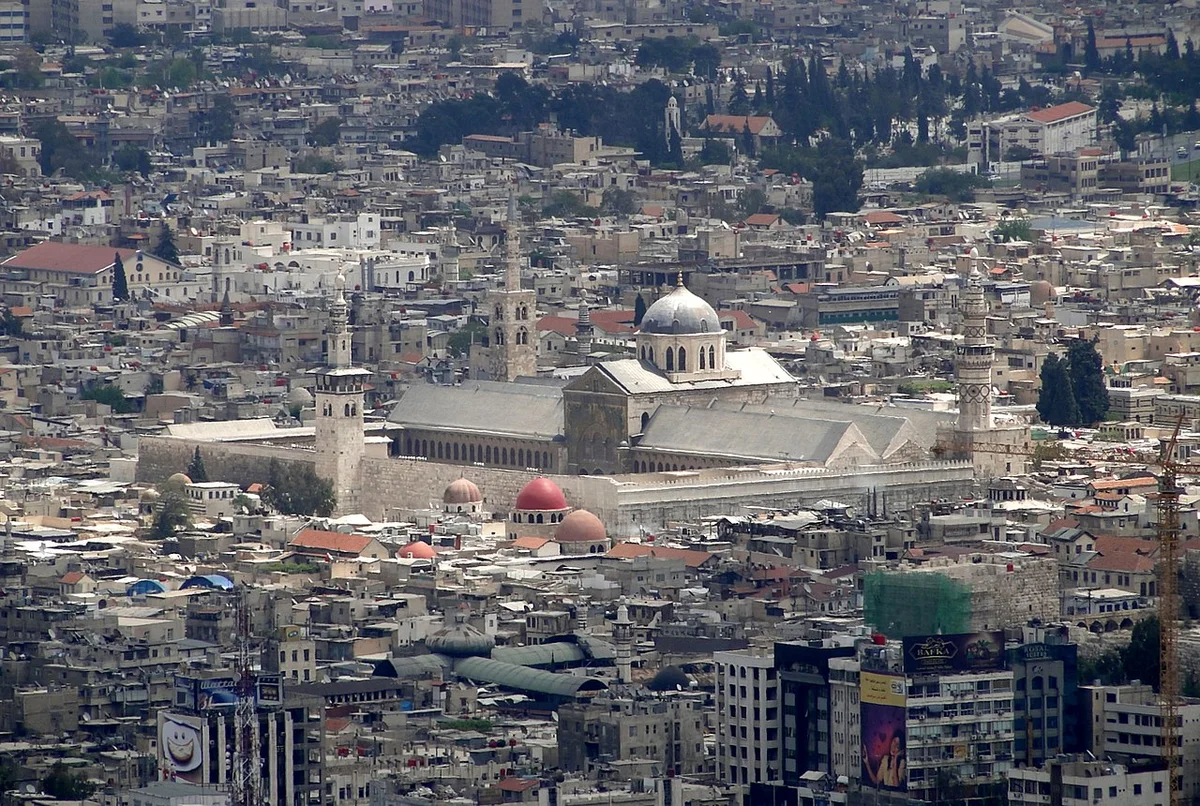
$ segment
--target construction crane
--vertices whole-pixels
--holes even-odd
[[[261,806],[261,767],[258,741],[255,735],[257,726],[256,683],[251,661],[251,616],[246,587],[237,593],[236,610],[236,629],[237,669],[238,678],[236,707],[234,714],[234,760],[232,772],[232,806]]]
[[[1180,520],[1178,476],[1183,475],[1200,475],[1200,465],[1179,462],[1176,457],[1179,435],[1183,420],[1182,414],[1177,420],[1168,439],[1161,440],[1157,455],[1090,448],[1064,450],[1054,457],[1143,467],[1156,475],[1158,490],[1156,534],[1160,549],[1158,561],[1158,608],[1160,643],[1160,711],[1163,753],[1169,780],[1169,806],[1182,806],[1182,792],[1180,776],[1180,685],[1178,659],[1179,615],[1178,589]],[[975,451],[1043,459],[1047,458],[1026,446],[976,444],[972,446]]]

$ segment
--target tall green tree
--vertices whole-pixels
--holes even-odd
[[[178,264],[179,258],[178,250],[174,240],[173,232],[168,224],[164,221],[158,242],[153,252],[154,256],[173,264]]]
[[[289,464],[285,466],[276,460],[272,460],[269,466],[267,483],[262,494],[263,502],[283,514],[326,517],[332,514],[336,506],[336,497],[331,482],[318,476],[310,465]]]
[[[1066,426],[1078,424],[1079,414],[1066,361],[1052,353],[1044,360],[1040,373],[1041,388],[1036,406],[1037,413],[1045,423],[1055,426]]]
[[[191,525],[191,517],[189,505],[183,492],[175,487],[165,487],[161,492],[151,531],[151,538],[158,540],[164,540],[173,536],[178,530],[185,529]]]
[[[185,473],[195,484],[210,481],[198,445],[194,450],[193,456],[187,467]]]
[[[1087,25],[1087,35],[1084,54],[1084,63],[1088,71],[1096,71],[1100,69],[1101,65],[1101,61],[1097,47],[1096,34],[1092,20],[1089,19]]]
[[[1093,425],[1102,421],[1106,418],[1110,405],[1108,392],[1104,376],[1102,359],[1096,348],[1095,342],[1084,339],[1076,339],[1069,344],[1067,360],[1080,423],[1086,425]]]
[[[647,309],[647,305],[644,298],[639,293],[635,299],[633,324],[636,327],[640,326]]]
[[[852,145],[844,140],[828,138],[820,143],[816,150],[816,159],[812,174],[814,212],[822,219],[831,211],[856,212],[861,206],[858,194],[863,182],[863,164],[856,159]]]
[[[95,791],[96,787],[88,781],[85,775],[70,771],[62,761],[56,761],[51,767],[47,774],[41,781],[41,787],[43,792],[56,800],[67,800],[72,801],[87,800]]]
[[[113,271],[112,288],[112,292],[114,300],[119,301],[124,301],[128,299],[129,295],[126,271],[124,267],[122,259],[119,253],[116,253]]]

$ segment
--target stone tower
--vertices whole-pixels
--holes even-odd
[[[624,603],[618,607],[616,618],[612,626],[612,637],[615,650],[618,679],[620,683],[630,683],[632,679],[633,633],[634,622],[630,619],[628,609]]]
[[[358,492],[362,484],[362,462],[364,454],[364,434],[363,417],[365,380],[372,374],[367,370],[353,367],[351,360],[351,336],[349,332],[347,306],[344,294],[345,278],[338,274],[327,330],[327,364],[316,370],[315,399],[317,414],[315,427],[316,473],[332,483],[337,500],[336,512],[340,514],[359,512]]]
[[[668,149],[671,145],[673,133],[682,136],[681,115],[677,99],[672,95],[669,99],[664,111],[664,133]]]
[[[590,308],[586,298],[581,298],[575,332],[576,342],[575,346],[577,361],[577,365],[587,365],[589,356],[592,350],[592,342],[594,330],[590,320]]]
[[[531,377],[537,374],[536,341],[536,306],[535,291],[521,289],[521,264],[519,222],[515,195],[510,195],[505,230],[505,258],[503,286],[499,289],[488,294],[487,303],[490,325],[488,344],[473,351],[471,363],[473,377],[509,382],[519,377]]]
[[[992,428],[991,402],[994,349],[987,337],[986,328],[987,309],[978,264],[978,252],[974,248],[971,253],[972,267],[962,298],[962,323],[963,339],[957,350],[955,363],[959,403],[959,411],[956,429],[961,432],[986,432]]]

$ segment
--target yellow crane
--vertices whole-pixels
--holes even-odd
[[[1180,806],[1182,799],[1180,772],[1180,684],[1178,660],[1179,613],[1178,589],[1179,569],[1179,499],[1178,476],[1183,475],[1200,475],[1200,465],[1179,462],[1176,458],[1178,439],[1183,419],[1182,414],[1176,422],[1169,438],[1161,441],[1157,456],[1090,447],[1059,452],[1056,457],[1113,464],[1142,466],[1154,473],[1158,481],[1156,536],[1159,544],[1158,575],[1160,650],[1160,712],[1163,754],[1169,777],[1169,806]],[[1048,458],[1025,446],[976,444],[972,447],[976,451],[1034,458]]]

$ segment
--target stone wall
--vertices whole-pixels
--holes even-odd
[[[139,440],[136,479],[140,482],[154,484],[161,483],[174,473],[185,471],[193,456],[194,451],[198,446],[210,480],[235,482],[244,488],[252,483],[265,483],[270,460],[275,459],[285,464],[292,463],[315,464],[316,452],[295,447],[227,442],[214,442],[166,437],[144,437]]]

